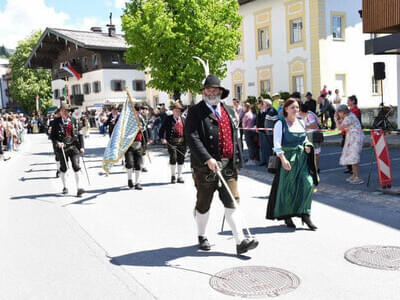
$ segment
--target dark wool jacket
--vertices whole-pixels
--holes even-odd
[[[52,122],[52,127],[50,137],[53,143],[62,142],[64,142],[64,139],[66,135],[64,127],[64,123],[62,117],[57,117],[59,118],[55,118]],[[71,121],[73,125],[73,138],[74,142],[73,145],[79,149],[84,148],[84,139],[82,134],[81,134],[79,126],[77,121],[75,120],[71,120]]]
[[[171,143],[173,138],[175,138],[174,133],[175,133],[174,128],[174,127],[176,123],[175,119],[173,115],[169,115],[171,116],[167,116],[161,126],[159,132],[159,136],[161,139],[165,139],[164,138],[170,143]],[[184,129],[185,127],[185,120],[182,116],[181,118],[183,123]]]
[[[204,166],[204,165],[208,159],[213,158],[220,162],[221,157],[219,151],[218,120],[203,100],[194,106],[190,108],[187,116],[184,130],[185,140],[190,149],[191,157],[191,164],[192,168],[198,168]],[[230,120],[233,137],[234,154],[233,155],[233,168],[241,168],[243,164],[242,148],[241,149],[238,137],[238,125],[239,123],[235,116],[234,110],[230,107],[222,103],[220,104],[225,108]]]

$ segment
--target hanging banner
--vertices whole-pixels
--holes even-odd
[[[381,129],[377,129],[375,130],[371,130],[371,137],[375,152],[378,170],[379,180],[382,187],[391,187],[392,183],[392,172],[389,154],[388,148],[383,130]]]

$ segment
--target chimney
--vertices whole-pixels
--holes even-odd
[[[89,29],[93,32],[100,32],[101,33],[102,32],[102,28],[100,27],[92,27]]]
[[[111,37],[115,36],[116,30],[115,25],[112,24],[112,13],[110,13],[110,24],[105,25],[108,27],[108,35]]]

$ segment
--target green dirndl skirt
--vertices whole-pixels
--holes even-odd
[[[267,219],[286,219],[284,218],[306,215],[310,215],[314,183],[313,178],[310,173],[308,163],[308,158],[303,146],[301,145],[294,147],[284,147],[282,148],[285,153],[285,157],[291,163],[291,171],[286,171],[281,165],[273,181],[268,203],[267,214]]]

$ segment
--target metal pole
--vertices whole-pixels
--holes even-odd
[[[372,170],[373,164],[374,153],[375,155],[374,150],[374,149],[375,148],[371,147],[372,151],[371,161],[369,173],[367,183],[367,187],[369,187]],[[373,131],[371,131],[371,134],[373,134]]]
[[[237,204],[236,208],[240,208],[240,206],[237,202],[230,189],[227,183],[223,177],[223,176],[219,167],[218,166],[216,172],[223,185],[227,191],[229,195],[233,201],[233,202]],[[254,238],[251,233],[248,227],[246,226],[245,228],[249,237],[250,238]]]
[[[68,171],[69,167],[66,157],[64,150],[64,146],[62,146],[61,149],[65,163],[65,164],[67,168]]]
[[[86,173],[87,181],[88,179],[88,184],[91,185],[88,173],[85,162],[83,156],[84,155],[81,156],[84,167]]]

